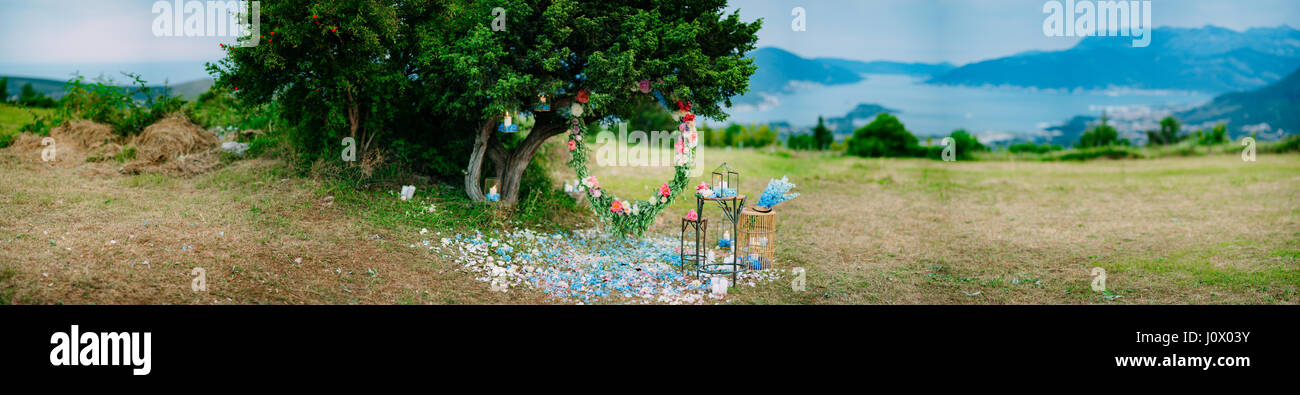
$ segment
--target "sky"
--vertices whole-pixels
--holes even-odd
[[[758,45],[779,47],[805,57],[835,57],[869,61],[882,60],[935,63],[950,62],[958,65],[1033,50],[1061,50],[1075,45],[1080,38],[1066,37],[1047,37],[1042,33],[1044,0],[731,0],[731,9],[739,9],[742,19],[748,21],[763,17],[764,23]],[[1152,23],[1156,26],[1199,27],[1211,24],[1240,31],[1252,27],[1274,27],[1285,24],[1300,30],[1300,0],[1153,0],[1152,5]],[[791,31],[792,10],[796,6],[806,10],[806,31]]]
[[[806,57],[837,57],[862,60],[965,63],[1014,54],[1029,50],[1062,50],[1075,44],[1079,38],[1043,36],[1042,31],[1044,0],[731,0],[731,9],[739,9],[743,20],[765,19],[758,46],[777,46]],[[152,31],[154,0],[0,0],[0,74],[65,79],[75,70],[90,77],[104,73],[115,75],[123,68],[142,73],[147,80],[181,82],[207,77],[202,64],[222,58],[218,43],[234,41],[225,37],[155,37]],[[1238,30],[1287,24],[1300,29],[1300,0],[1153,0],[1152,11],[1155,26],[1198,27],[1211,24]],[[792,32],[790,26],[794,6],[806,9],[807,31]]]

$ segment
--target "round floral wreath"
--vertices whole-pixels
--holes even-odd
[[[578,94],[578,102],[570,108],[571,124],[568,134],[567,148],[571,155],[569,165],[576,173],[579,181],[573,187],[573,193],[586,193],[593,212],[616,234],[640,236],[651,226],[656,215],[671,204],[688,184],[691,170],[695,164],[695,155],[699,137],[695,125],[695,115],[690,113],[690,105],[677,101],[679,109],[679,134],[674,143],[674,176],[672,180],[662,185],[646,200],[622,200],[602,189],[598,179],[589,173],[587,164],[588,150],[583,138],[583,124],[580,119],[587,96],[585,91]],[[648,93],[648,81],[642,81],[639,86],[642,93]]]

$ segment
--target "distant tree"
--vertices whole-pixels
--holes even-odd
[[[1160,121],[1160,128],[1158,132],[1154,131],[1147,131],[1148,137],[1149,145],[1164,145],[1173,144],[1182,140],[1187,136],[1179,136],[1178,134],[1181,128],[1179,121],[1171,116],[1165,118]]]
[[[714,141],[716,133],[714,129],[711,128],[706,125],[700,125],[698,129],[700,133],[699,139],[701,144],[705,146],[715,146]]]
[[[814,128],[812,136],[815,144],[815,149],[820,150],[828,150],[834,141],[834,137],[830,129],[825,126],[823,117],[819,116],[817,126]]]
[[[974,152],[983,151],[987,151],[987,147],[978,141],[977,137],[969,133],[964,129],[957,129],[949,135],[954,139],[955,152],[957,159],[963,160],[972,158]]]
[[[1081,137],[1078,145],[1080,148],[1097,147],[1116,145],[1129,145],[1128,139],[1120,139],[1117,130],[1113,127],[1109,125],[1107,116],[1104,112],[1101,117],[1099,125],[1089,129]]]
[[[1210,131],[1198,131],[1196,134],[1196,143],[1200,145],[1213,145],[1228,142],[1228,138],[1225,124],[1221,123],[1212,128]]]
[[[741,140],[743,129],[744,128],[740,125],[732,123],[726,128],[722,135],[720,146],[730,147],[738,145]]]
[[[917,138],[911,132],[907,131],[902,123],[895,117],[887,113],[881,113],[870,123],[856,130],[848,147],[848,153],[859,156],[874,157],[911,156],[920,151]]]
[[[791,134],[787,139],[787,147],[796,150],[810,150],[815,149],[815,140],[813,135],[807,134]]]
[[[760,147],[764,147],[775,143],[777,139],[777,135],[776,131],[766,124],[760,125],[754,124],[746,128],[742,141],[745,142],[743,146],[756,148]]]
[[[0,77],[0,103],[8,103],[9,93],[7,89],[8,85],[8,77]]]
[[[27,107],[35,107],[48,108],[53,107],[57,104],[54,100],[35,90],[31,83],[27,83],[22,86],[20,95],[18,99],[18,104]]]

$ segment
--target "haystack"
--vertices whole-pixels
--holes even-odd
[[[204,172],[220,163],[220,158],[217,146],[218,140],[214,134],[203,129],[182,116],[177,115],[166,118],[147,127],[137,136],[132,139],[128,145],[135,147],[137,160],[124,166],[123,171],[129,173],[147,172],[180,175],[190,175]]]
[[[121,150],[121,146],[115,143],[111,126],[87,120],[77,120],[68,122],[54,128],[50,131],[49,136],[54,139],[55,160],[49,163],[67,167],[76,166],[82,164],[88,156],[114,155]],[[42,136],[24,133],[15,140],[10,149],[26,160],[38,162],[43,162],[41,153],[46,147],[41,145]]]

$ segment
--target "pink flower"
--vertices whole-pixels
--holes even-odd
[[[621,202],[617,200],[614,200],[611,204],[610,211],[616,213],[621,213],[623,210],[623,206]]]
[[[698,142],[698,133],[688,133],[686,136],[688,142],[691,147],[693,147],[697,146]]]
[[[576,149],[576,141],[572,140],[569,140],[567,144],[568,150],[571,151],[575,151]]]
[[[667,183],[663,184],[659,189],[660,194],[664,197],[669,197],[671,194],[671,190]]]
[[[590,192],[591,190],[591,196],[594,198],[600,198],[602,194],[600,189],[589,189]]]
[[[599,189],[600,187],[599,183],[596,177],[594,176],[589,176],[584,182],[585,185],[592,189]]]
[[[691,209],[688,213],[686,217],[687,220],[693,221],[697,221],[699,218],[697,213],[695,209]]]
[[[710,189],[709,186],[707,182],[702,182],[701,184],[697,185],[696,190],[697,188],[697,191]]]
[[[641,93],[649,93],[651,90],[651,86],[650,81],[648,79],[640,81],[639,86]]]
[[[675,147],[676,153],[681,154],[685,154],[687,149],[685,142],[683,138],[679,137],[675,145]]]

